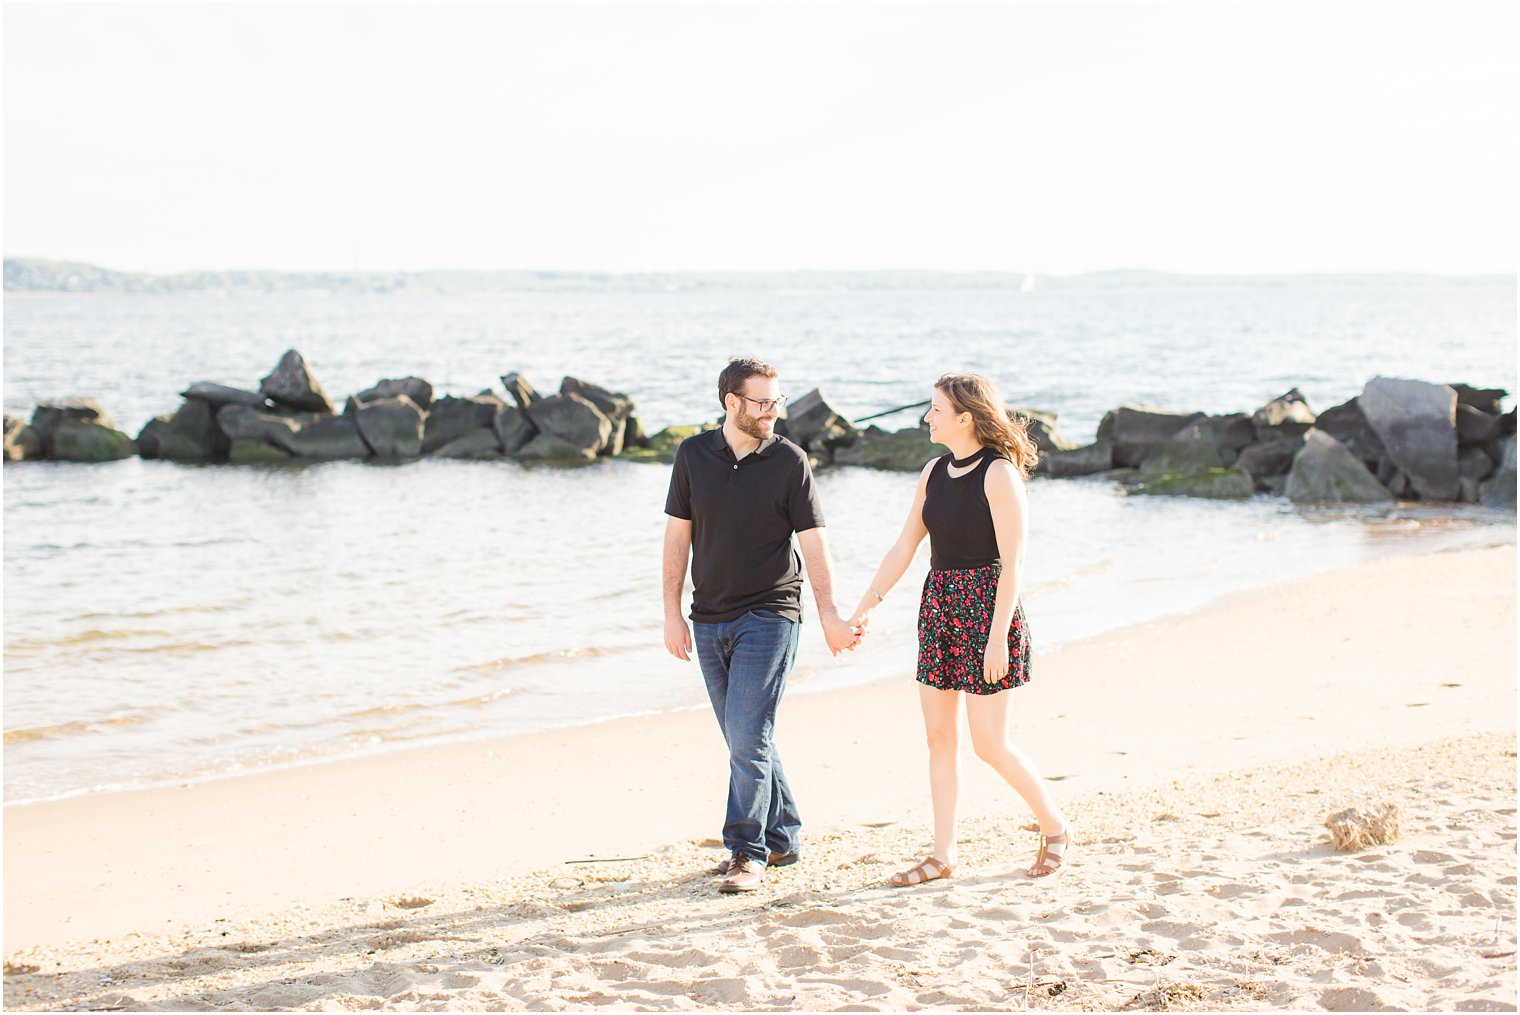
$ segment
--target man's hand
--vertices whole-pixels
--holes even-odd
[[[688,661],[693,647],[691,632],[685,620],[679,616],[667,616],[664,625],[664,637],[666,650],[678,659],[684,661]]]
[[[826,640],[832,654],[836,656],[842,651],[853,650],[859,643],[864,630],[853,626],[836,613],[824,613],[821,618]]]

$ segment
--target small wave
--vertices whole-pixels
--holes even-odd
[[[218,604],[200,604],[154,610],[147,610],[116,613],[91,613],[80,615],[78,619],[87,620],[143,619],[166,616],[175,616],[189,614],[230,612],[240,609],[248,604],[247,600]]]
[[[4,731],[3,741],[5,745],[32,742],[102,732],[106,729],[127,727],[149,722],[155,717],[156,713],[147,712],[90,720],[73,720],[57,724]]]
[[[350,744],[386,744],[407,742],[441,737],[449,734],[431,726],[421,728],[413,727],[391,727],[358,729],[345,734],[346,742]],[[457,735],[460,731],[452,731]]]
[[[144,646],[107,647],[94,650],[94,655],[117,655],[185,654],[215,652],[252,645],[255,642],[244,640],[230,640],[214,644],[195,642],[186,642]]]
[[[1021,595],[1034,597],[1068,588],[1082,580],[1098,576],[1111,570],[1115,565],[1115,559],[1105,558],[1058,578],[1031,586]]]
[[[523,666],[530,666],[553,662],[560,662],[599,657],[607,654],[605,650],[594,646],[590,646],[577,649],[554,650],[517,657],[507,657],[482,663],[455,668],[454,672],[488,673]]]
[[[494,690],[485,694],[448,701],[447,705],[458,706],[479,707],[487,705],[506,697],[514,693],[511,688]]]
[[[168,637],[170,633],[162,630],[110,630],[92,629],[77,634],[55,639],[30,639],[7,645],[7,652],[14,648],[24,650],[57,646],[79,645],[135,638]]]
[[[409,703],[405,704],[390,704],[375,706],[346,713],[342,718],[349,719],[370,718],[383,716],[398,715],[423,709],[426,705],[419,703]]]

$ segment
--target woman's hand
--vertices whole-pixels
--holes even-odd
[[[998,683],[1006,677],[1009,669],[1009,654],[1006,635],[1001,638],[989,638],[988,644],[984,654],[984,665],[983,670],[984,680],[989,684]]]
[[[856,611],[849,619],[848,623],[852,626],[860,630],[862,634],[868,626],[871,610],[863,607],[858,607]]]

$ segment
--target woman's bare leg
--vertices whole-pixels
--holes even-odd
[[[1067,820],[1050,794],[1048,787],[1031,758],[1011,742],[1009,735],[1009,719],[1013,696],[1011,690],[989,695],[965,694],[969,729],[976,754],[1002,776],[1034,811],[1043,834],[1053,836],[1063,834]]]
[[[930,757],[930,776],[934,818],[934,839],[933,856],[947,864],[955,864],[957,860],[956,832],[960,775],[958,740],[958,702],[961,692],[939,690],[920,683],[919,692]]]

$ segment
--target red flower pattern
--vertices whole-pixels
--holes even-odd
[[[987,695],[1022,685],[1029,680],[1030,640],[1022,603],[1016,606],[1008,634],[1010,668],[1004,679],[993,684],[984,680],[982,663],[995,603],[1001,565],[963,570],[931,570],[926,578],[919,614],[918,682],[940,689]]]

